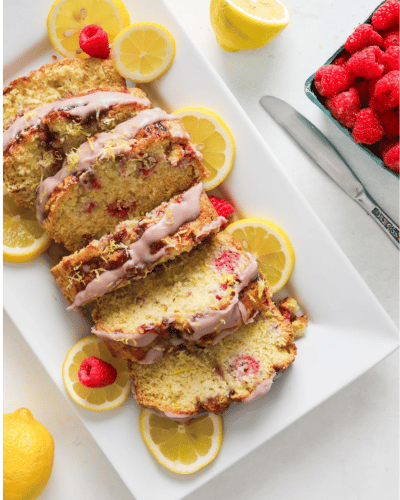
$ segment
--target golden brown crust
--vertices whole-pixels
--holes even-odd
[[[138,221],[126,221],[119,224],[111,235],[107,235],[100,240],[93,241],[86,247],[66,257],[56,266],[51,269],[51,273],[64,296],[69,304],[73,302],[77,294],[86,288],[87,284],[98,277],[105,271],[112,270],[124,264],[128,259],[126,247],[138,239],[142,232],[156,223],[161,219],[168,207],[168,203],[155,210],[157,216],[149,222],[150,214],[144,218],[144,222]],[[218,219],[218,215],[204,191],[200,198],[200,214],[198,218],[181,226],[176,233],[166,237],[160,242],[161,246],[157,246],[157,250],[163,246],[167,247],[167,253],[156,262],[143,269],[130,270],[130,276],[122,281],[119,286],[125,286],[133,279],[142,278],[158,264],[172,259],[178,254],[187,251],[201,243],[203,239],[218,230],[218,225],[213,231],[202,232],[203,227]],[[170,202],[180,201],[181,195],[173,198]],[[84,271],[89,266],[90,270]]]

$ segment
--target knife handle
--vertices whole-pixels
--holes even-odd
[[[355,199],[360,205],[375,221],[397,247],[400,248],[399,239],[399,226],[385,213],[367,193],[363,190]]]

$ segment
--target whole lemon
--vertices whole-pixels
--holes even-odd
[[[210,19],[217,41],[222,48],[227,51],[234,52],[241,50],[252,50],[266,45],[279,35],[289,22],[290,18],[289,10],[281,0],[210,0]]]
[[[47,429],[33,417],[32,413],[27,408],[20,408],[13,413],[3,414],[3,490],[4,500],[34,500],[38,498],[46,486],[51,475],[54,456],[54,440]]]

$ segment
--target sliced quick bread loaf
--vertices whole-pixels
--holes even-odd
[[[162,204],[140,220],[124,221],[115,228],[113,233],[91,242],[88,246],[63,259],[59,264],[51,269],[52,275],[70,305],[70,309],[77,309],[92,300],[115,289],[126,285],[133,279],[141,278],[146,275],[158,264],[173,259],[183,252],[187,252],[199,244],[209,235],[217,232],[226,221],[224,217],[219,217],[208,197],[203,190],[203,184],[199,183],[183,193]]]
[[[92,332],[106,340],[111,352],[117,356],[135,360],[142,363],[155,363],[172,348],[184,344],[190,348],[195,345],[205,345],[218,342],[225,336],[233,332],[244,322],[251,321],[258,313],[258,309],[269,292],[258,279],[258,266],[256,260],[231,236],[224,231],[219,233],[190,252],[176,257],[173,261],[159,266],[141,280],[132,281],[129,285],[109,293],[98,299],[92,315],[95,325]]]
[[[42,67],[12,81],[3,89],[3,129],[7,129],[15,119],[28,111],[69,96],[87,90],[105,87],[126,87],[126,81],[116,70],[111,59],[104,59],[90,58],[86,59],[72,58],[66,58],[59,61],[44,65]]]
[[[3,134],[3,179],[9,191],[14,194],[17,203],[34,208],[39,184],[46,178],[53,175],[60,169],[67,154],[76,149],[92,135],[113,129],[116,125],[133,117],[141,110],[149,108],[151,103],[140,89],[136,88],[113,87],[90,90],[73,96],[50,103],[30,111],[17,118]]]
[[[192,351],[182,349],[162,359],[154,365],[141,365],[130,361],[133,394],[138,403],[161,414],[175,419],[191,417],[205,411],[220,413],[227,409],[232,402],[249,402],[268,392],[276,375],[285,370],[295,359],[296,347],[293,343],[293,334],[290,321],[283,317],[268,297],[260,308],[260,313],[254,322],[243,325],[235,332],[214,345]]]
[[[208,173],[201,161],[201,155],[192,144],[180,121],[173,115],[169,115],[158,108],[141,111],[133,118],[118,125],[112,132],[97,134],[67,156],[63,166],[57,174],[44,180],[39,187],[37,202],[37,216],[52,239],[63,244],[69,251],[75,251],[84,247],[91,241],[111,232],[119,221],[141,217],[159,205],[204,180]]]

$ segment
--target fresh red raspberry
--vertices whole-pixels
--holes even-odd
[[[339,56],[330,64],[334,65],[341,66],[345,67],[346,64],[351,55],[348,54],[343,54]]]
[[[362,50],[353,54],[348,61],[346,65],[346,69],[355,76],[370,79],[379,76],[383,73],[385,66],[382,61],[383,52],[376,46],[369,46]]]
[[[219,272],[227,272],[232,274],[236,268],[238,262],[240,258],[239,254],[230,250],[226,250],[214,261],[214,265]]]
[[[399,114],[398,110],[385,110],[379,117],[380,121],[384,131],[384,136],[389,139],[393,139],[399,136]]]
[[[247,376],[257,376],[260,368],[260,364],[254,357],[247,355],[241,355],[231,361],[229,365],[228,370],[232,377],[238,380],[240,380]]]
[[[110,51],[110,47],[107,33],[100,27],[96,25],[88,25],[83,28],[80,34],[79,39],[79,43],[80,47],[84,52],[92,57],[101,58],[105,59],[109,57]]]
[[[353,132],[353,138],[355,142],[360,143],[369,144],[373,144],[381,140],[383,136],[383,128],[381,124],[377,115],[373,109],[369,108],[362,108],[358,114],[354,125]]]
[[[225,218],[234,212],[234,209],[232,205],[225,200],[211,195],[210,194],[209,199],[213,205],[219,216],[225,217]]]
[[[373,45],[378,47],[382,45],[383,40],[380,34],[369,24],[360,24],[354,31],[347,39],[344,46],[346,50],[350,55],[369,46]]]
[[[386,145],[383,150],[382,154],[385,165],[391,170],[399,175],[399,162],[400,150],[399,139],[391,142]]]
[[[391,109],[390,104],[380,100],[379,98],[375,97],[375,89],[377,82],[383,77],[381,76],[370,80],[366,80],[368,83],[368,100],[367,107],[371,108],[379,114],[389,109]]]
[[[325,65],[318,69],[315,75],[315,85],[319,93],[323,96],[333,95],[348,89],[351,83],[352,79],[347,69],[342,66],[332,65]]]
[[[398,46],[391,46],[384,52],[383,57],[383,61],[385,65],[385,70],[386,72],[395,71],[395,70],[399,71],[400,67],[399,65],[400,51],[400,47]]]
[[[399,79],[400,71],[391,71],[385,75],[376,83],[374,91],[374,97],[380,101],[388,107],[385,109],[393,109],[399,105]]]
[[[388,29],[393,27],[398,26],[399,20],[399,0],[387,0],[384,4],[377,8],[373,15],[371,20],[372,24],[375,28],[379,30],[384,29]]]
[[[381,33],[383,38],[382,49],[385,50],[389,47],[393,45],[399,45],[399,30],[397,27],[392,29],[385,31]]]
[[[368,88],[369,82],[372,80],[363,80],[359,82],[357,80],[354,84],[354,88],[355,87],[358,93],[360,99],[361,107],[363,107],[367,105],[369,98]]]
[[[360,109],[360,99],[357,91],[355,87],[352,87],[348,90],[335,95],[327,97],[326,102],[326,106],[330,111],[333,117],[337,119],[342,125],[348,128],[352,128],[355,122],[357,114]]]
[[[87,358],[81,363],[78,373],[78,377],[81,383],[87,387],[96,388],[105,387],[114,383],[117,377],[117,370],[110,364],[94,356]]]

